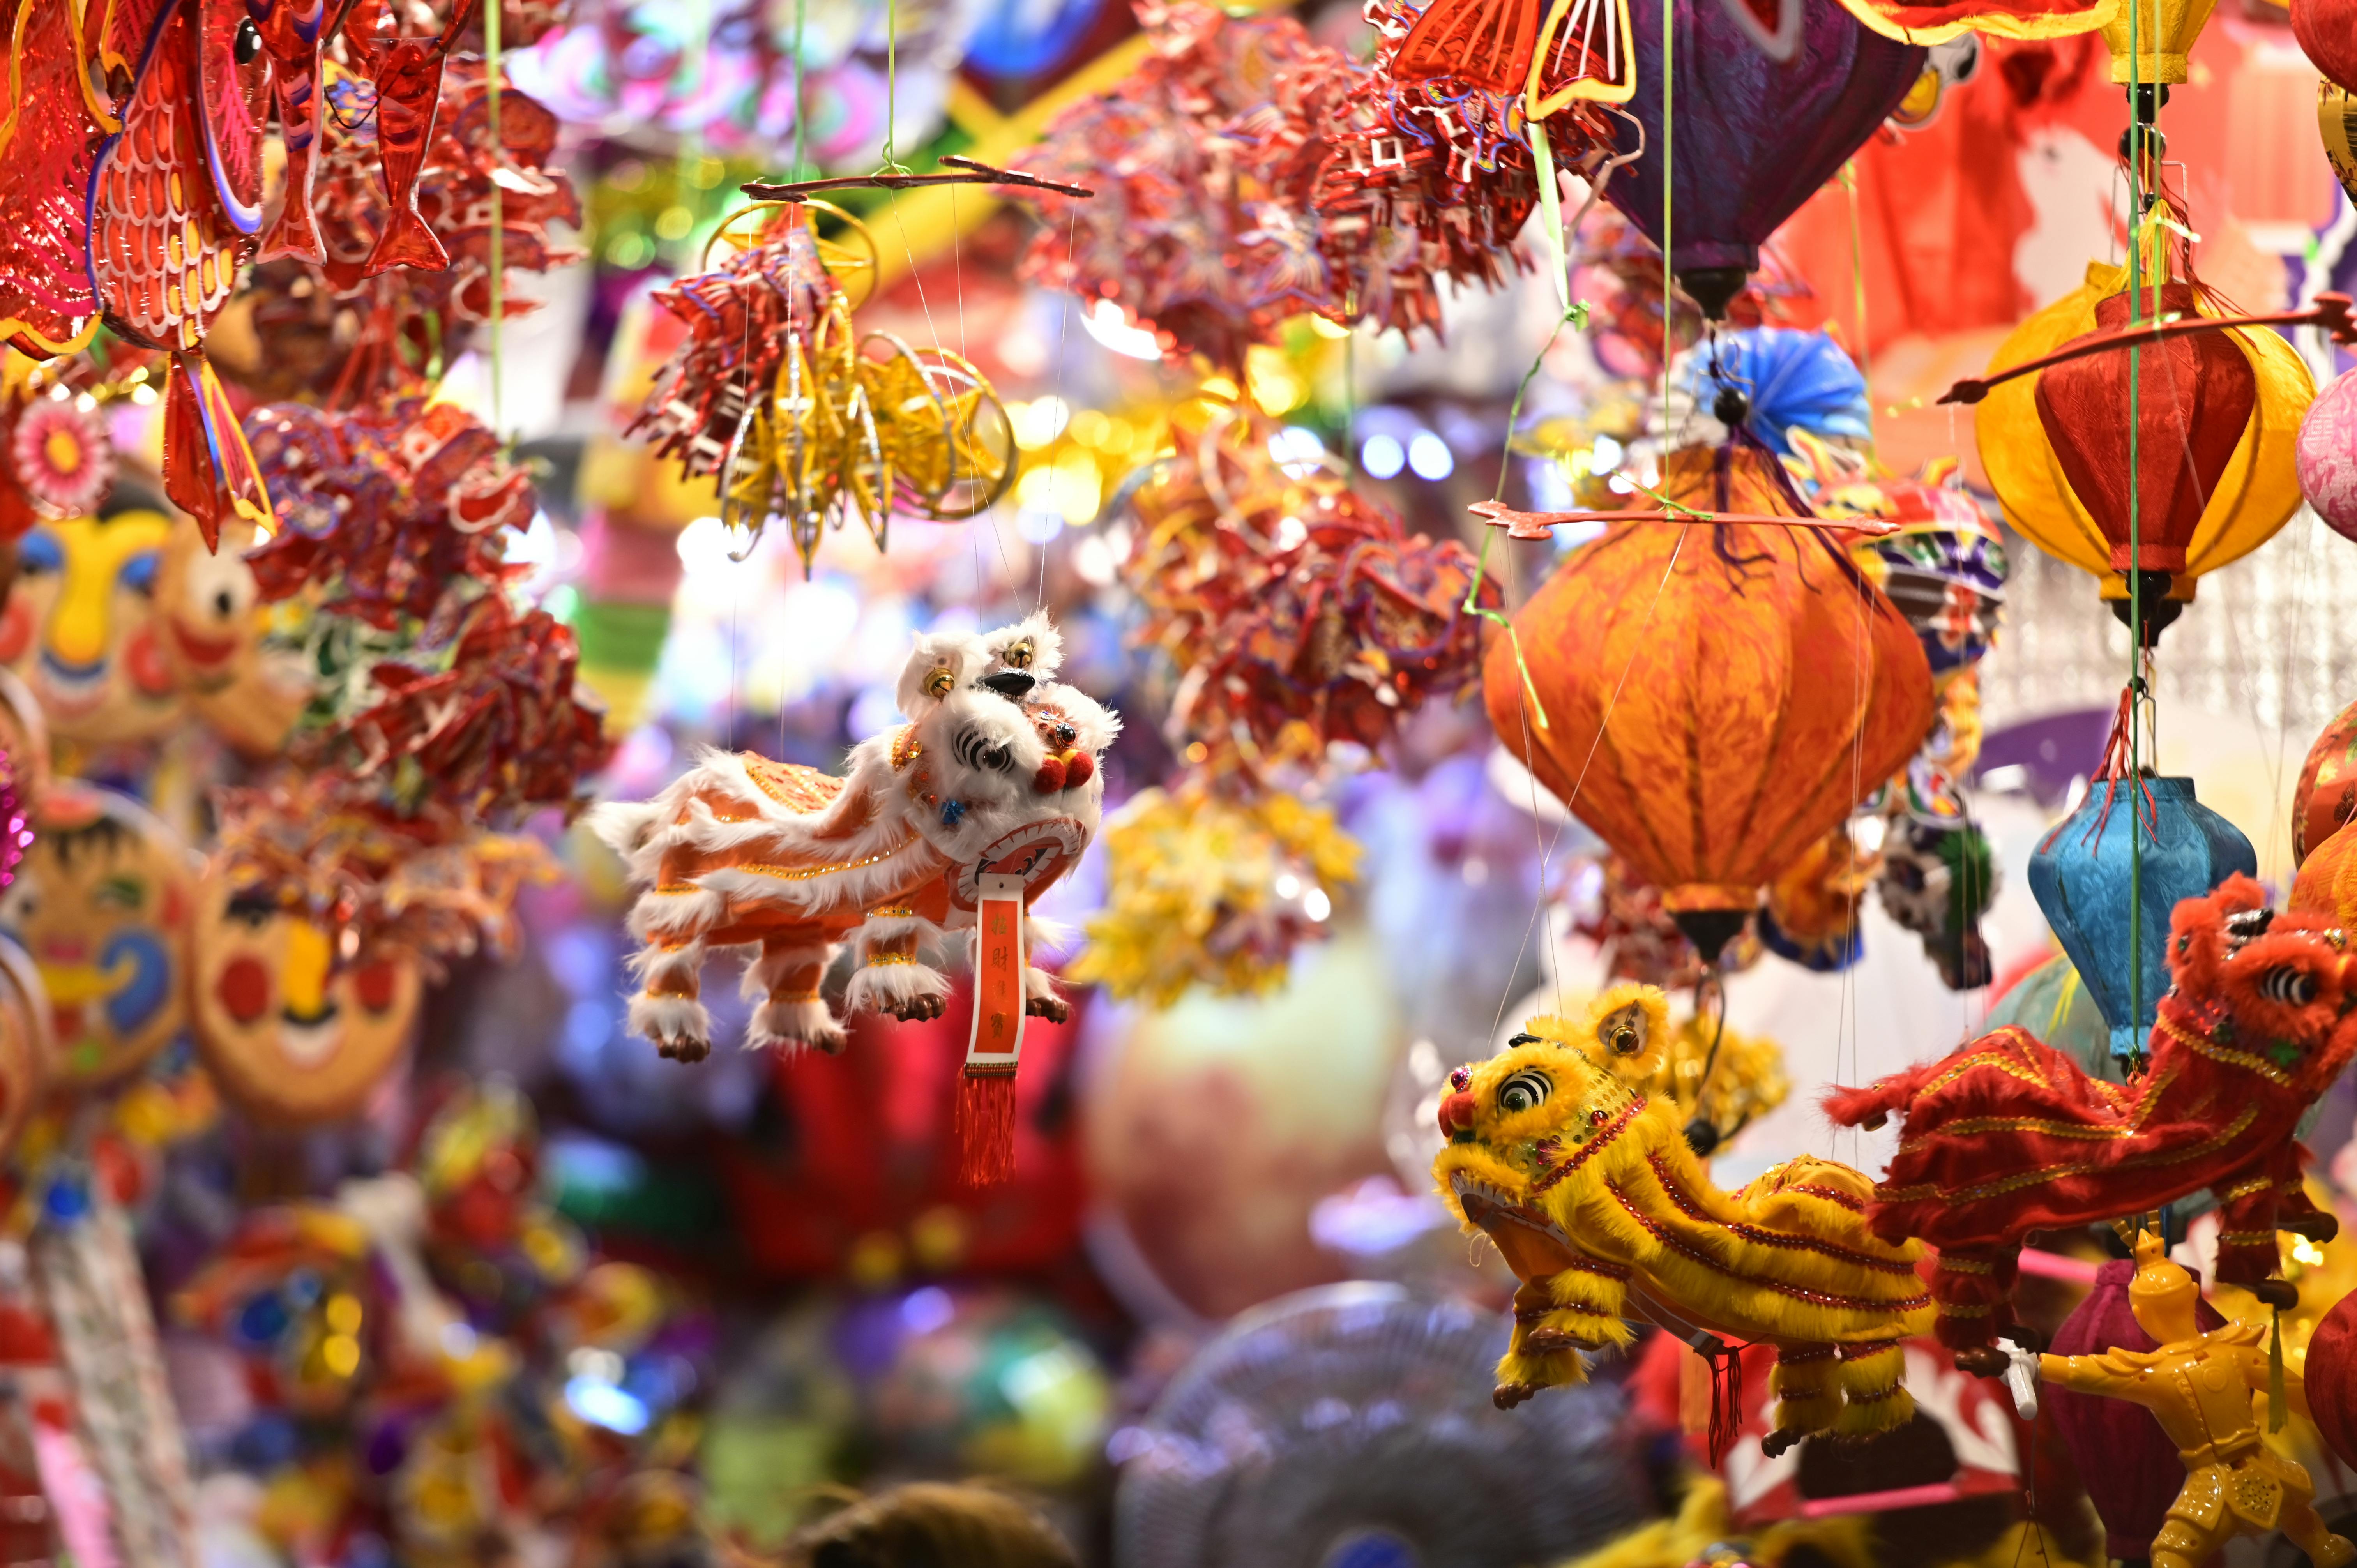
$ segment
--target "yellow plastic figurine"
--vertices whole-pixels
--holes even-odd
[[[2237,1536],[2280,1529],[2320,1568],[2338,1568],[2357,1560],[2357,1546],[2328,1530],[2313,1506],[2314,1486],[2304,1467],[2267,1448],[2253,1409],[2254,1395],[2268,1389],[2272,1371],[2263,1327],[2237,1321],[2205,1334],[2197,1327],[2198,1283],[2187,1271],[2168,1260],[2160,1239],[2144,1231],[2135,1245],[2139,1269],[2129,1287],[2131,1314],[2159,1348],[2147,1353],[2115,1348],[2100,1355],[2063,1357],[2013,1351],[2018,1370],[2035,1367],[2037,1379],[2081,1392],[2128,1401],[2149,1409],[2179,1450],[2189,1475],[2149,1552],[2151,1568],[2194,1568]],[[2300,1377],[2287,1369],[2280,1373],[2287,1404],[2304,1417],[2309,1413]],[[2023,1380],[2014,1381],[2015,1400],[2028,1420],[2036,1413],[2034,1391]]]

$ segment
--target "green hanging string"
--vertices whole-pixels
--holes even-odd
[[[805,89],[804,44],[807,0],[796,0],[793,36],[794,72],[793,85],[795,117],[793,178],[799,180],[809,177],[813,171],[805,171],[807,110]]]
[[[1677,7],[1676,0],[1663,0],[1663,214],[1662,255],[1663,266],[1663,420],[1666,439],[1674,341],[1674,18]]]
[[[893,0],[888,10],[887,127],[882,152],[882,172],[896,173],[910,172],[897,160],[896,135],[897,51],[897,0]]]
[[[2137,564],[2140,558],[2139,447],[2140,396],[2139,349],[2132,338],[2128,350],[2128,492],[2130,564],[2127,579],[2130,610],[2129,739],[2130,807],[2129,1015],[2131,1021],[2141,1019],[2141,964],[2143,929],[2141,895],[2142,840],[2147,826],[2140,805],[2141,725],[2144,696],[2141,597]],[[2142,0],[2129,0],[2130,91],[2129,174],[2133,209],[2130,229],[2129,280],[2131,328],[2140,316],[2142,221],[2146,208],[2141,178],[2146,143],[2142,115],[2138,30]],[[2140,1044],[2132,1060],[2142,1062]]]
[[[1839,179],[1848,197],[1853,274],[1854,307],[1857,338],[1856,353],[1864,380],[1868,360],[1867,305],[1863,269],[1862,227],[1856,160],[1846,160]],[[1873,435],[1875,418],[1869,384],[1867,391],[1867,423],[1870,441]]]
[[[1560,309],[1570,309],[1567,270],[1568,239],[1565,230],[1560,194],[1547,134],[1543,121],[1528,121],[1526,124],[1538,188],[1542,241]]]
[[[2268,1389],[2269,1410],[2268,1429],[2271,1434],[2280,1432],[2287,1423],[2287,1390],[2282,1333],[2282,1313],[2279,1305],[2272,1311],[2273,1329],[2270,1346]]]
[[[503,0],[489,0],[483,10],[487,95],[487,120],[494,174],[490,183],[489,254],[489,342],[491,428],[495,436],[501,435],[503,421],[503,192],[497,175],[505,167],[500,123],[502,75],[501,29]]]
[[[1512,647],[1535,728],[1544,731],[1551,728],[1512,621],[1501,612],[1480,606],[1477,596],[1485,579],[1487,557],[1497,531],[1485,525],[1463,611],[1486,619],[1504,628]],[[1590,310],[1585,300],[1574,303],[1558,321],[1520,381],[1510,409],[1504,449],[1492,500],[1501,500],[1519,416],[1527,391],[1566,325],[1585,330]]]

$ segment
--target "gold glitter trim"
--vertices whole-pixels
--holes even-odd
[[[895,738],[889,755],[890,766],[895,772],[902,771],[921,754],[923,748],[916,737],[915,725],[902,727]]]
[[[2279,1086],[2289,1087],[2293,1080],[2287,1072],[2257,1056],[2217,1044],[2212,1040],[2187,1030],[2163,1015],[2158,1019],[2159,1026],[2180,1044],[2198,1054],[2219,1062],[2255,1072]]]
[[[2266,1191],[2274,1185],[2269,1179],[2264,1176],[2251,1178],[2226,1190],[2222,1196],[2223,1201],[2233,1201]]]
[[[876,854],[857,860],[811,867],[792,867],[757,864],[748,864],[729,868],[760,875],[785,881],[804,881],[872,866],[899,854],[918,841],[911,838]]]

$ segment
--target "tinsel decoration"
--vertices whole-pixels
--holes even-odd
[[[1172,416],[1177,452],[1133,494],[1137,537],[1123,573],[1146,610],[1140,641],[1162,648],[1183,673],[1172,723],[1201,742],[1207,767],[1262,769],[1282,761],[1322,762],[1331,743],[1345,742],[1380,752],[1406,714],[1428,698],[1456,693],[1476,680],[1481,647],[1480,615],[1503,604],[1495,579],[1480,579],[1472,553],[1459,542],[1408,533],[1395,516],[1322,465],[1279,456],[1273,420],[1199,402]]]
[[[942,348],[917,349],[888,333],[857,334],[852,300],[829,269],[830,254],[849,272],[873,278],[874,249],[855,220],[839,213],[859,251],[821,239],[812,209],[824,203],[801,202],[759,208],[725,222],[717,238],[732,240],[743,217],[755,219],[739,249],[718,266],[657,292],[656,300],[687,324],[687,335],[662,369],[630,433],[650,435],[661,455],[678,459],[685,475],[718,478],[723,521],[750,540],[774,520],[785,523],[807,572],[823,533],[857,515],[881,551],[894,513],[948,521],[974,517],[1004,496],[1017,477],[1013,424],[988,381],[969,360]]]
[[[1361,849],[1336,823],[1331,810],[1275,790],[1238,800],[1197,781],[1171,790],[1141,790],[1103,830],[1109,866],[1107,907],[1087,923],[1088,943],[1066,972],[1075,983],[1102,984],[1115,997],[1168,1008],[1196,983],[1222,994],[1265,994],[1283,982],[1293,949],[1321,928],[1331,908],[1332,892],[1355,881]]]
[[[1430,83],[1407,83],[1318,44],[1291,17],[1236,16],[1200,4],[1138,5],[1153,52],[1119,87],[1067,110],[1022,166],[1095,189],[1092,201],[1042,198],[1043,222],[1020,274],[1149,328],[1171,354],[1200,353],[1232,372],[1251,345],[1273,343],[1285,319],[1309,311],[1336,321],[1438,331],[1438,280],[1498,282],[1518,266],[1512,242],[1538,199],[1532,156],[1509,95],[1460,95]],[[1416,11],[1400,0],[1380,0],[1369,14],[1385,38],[1404,36]],[[1585,141],[1567,134],[1566,162]]]

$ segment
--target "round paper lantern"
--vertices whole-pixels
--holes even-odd
[[[2109,1025],[2112,1055],[2124,1061],[2139,1052],[2155,1021],[2158,998],[2171,986],[2166,959],[2171,915],[2179,900],[2206,894],[2235,872],[2256,875],[2256,856],[2247,839],[2227,820],[2198,802],[2190,778],[2145,778],[2139,782],[2150,803],[2137,800],[2138,779],[2122,779],[2115,788],[2098,781],[2078,811],[2049,831],[2031,856],[2028,875],[2033,894],[2060,942]],[[2143,822],[2140,878],[2141,942],[2131,943],[2131,837],[2139,816]],[[2134,1008],[2129,996],[2131,972],[2140,977]]]
[[[2345,538],[2357,539],[2357,372],[2338,377],[2319,394],[2301,424],[2296,449],[2297,471],[2301,493],[2325,523]]]
[[[1514,639],[1493,639],[1483,672],[1487,706],[1501,740],[1627,863],[1637,880],[1661,887],[1664,906],[1707,960],[1714,959],[1759,902],[1760,889],[1832,832],[1920,746],[1934,719],[1930,667],[1912,627],[1838,547],[1815,531],[1738,523],[1694,528],[1626,522],[1575,551],[1512,622],[1545,723],[1526,711]],[[1671,499],[1697,510],[1806,516],[1776,457],[1749,438],[1670,453],[1661,488]]]
[[[1674,208],[1671,263],[1682,285],[1709,317],[1720,319],[1759,261],[1760,246],[1839,169],[1907,96],[1923,70],[1927,50],[1870,30],[1837,4],[1799,5],[1794,44],[1781,59],[1757,48],[1733,4],[1680,5],[1675,83]],[[1650,88],[1636,94],[1618,121],[1620,155],[1644,152],[1606,187],[1606,197],[1659,247],[1663,237],[1663,94]],[[1663,0],[1636,0],[1629,8],[1638,81],[1651,85],[1663,81]]]
[[[2343,918],[2357,918],[2357,834],[2344,824],[2310,851],[2299,865],[2288,900],[2289,908],[2328,912]]]
[[[2301,1378],[2314,1423],[2332,1452],[2343,1465],[2357,1470],[2357,1294],[2346,1295],[2330,1310],[2313,1332],[2307,1351]]]
[[[2357,92],[2357,4],[2350,0],[2292,0],[2289,7],[2291,27],[2298,44],[2330,86],[2350,92]]]
[[[2015,379],[1993,389],[1978,408],[1977,443],[1986,470],[2012,526],[2045,552],[2099,578],[2101,596],[2124,622],[2127,619],[2124,506],[2125,488],[2126,350],[2076,360],[2084,366],[2116,361],[2111,447],[2124,456],[2104,473],[2093,502],[2112,509],[2104,521],[2077,490],[2040,413],[2040,385],[2051,371]],[[2209,334],[2238,347],[2254,377],[2252,409],[2183,544],[2183,564],[2142,568],[2168,572],[2167,599],[2147,598],[2143,618],[2151,638],[2193,596],[2193,580],[2257,548],[2278,531],[2301,504],[2294,453],[2300,421],[2315,396],[2306,362],[2281,335],[2259,328]],[[2095,329],[2099,302],[2119,295],[2126,282],[2126,268],[2091,263],[2084,285],[2026,319],[1991,357],[1991,372],[2037,359]],[[2164,462],[2173,448],[2163,433],[2180,400],[2157,395],[2154,371],[2141,371],[2139,462]],[[2139,480],[2140,535],[2152,536],[2160,526],[2168,492]],[[2163,306],[2213,317],[2222,313],[2198,293],[2174,296],[2163,288]],[[2148,576],[2147,594],[2161,585]]]
[[[47,995],[56,1044],[51,1088],[71,1093],[113,1082],[135,1071],[180,1034],[187,1018],[188,933],[195,901],[195,859],[174,830],[129,797],[73,779],[58,779],[46,790],[33,817],[35,838],[13,886],[0,900],[0,927],[28,950]]]
[[[2317,113],[2320,135],[2330,166],[2344,189],[2357,201],[2357,94],[2327,80],[2320,81]]]
[[[2292,857],[2296,867],[2357,814],[2357,703],[2352,703],[2341,712],[2311,745],[2297,783],[2291,805]]]
[[[364,962],[339,969],[329,933],[272,903],[236,898],[222,877],[210,877],[200,890],[193,934],[191,1010],[196,1046],[223,1095],[253,1119],[286,1127],[334,1122],[353,1114],[406,1047],[422,987],[415,961],[397,950],[381,948]]]

